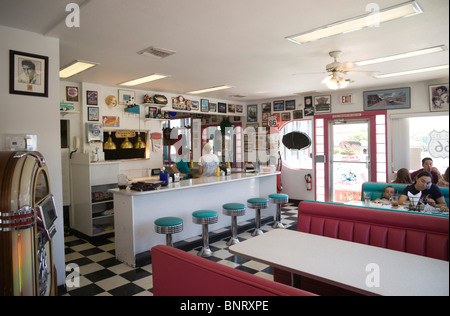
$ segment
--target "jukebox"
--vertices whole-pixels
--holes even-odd
[[[52,238],[56,232],[54,225],[56,218],[56,210],[54,200],[49,187],[49,175],[43,156],[37,152],[0,152],[0,296],[43,296],[56,295],[56,271],[53,264],[52,243]]]

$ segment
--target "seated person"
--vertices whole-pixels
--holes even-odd
[[[399,204],[403,204],[405,201],[410,200],[410,197],[415,196],[420,197],[419,204],[428,204],[434,207],[447,207],[446,202],[444,197],[441,191],[437,185],[431,182],[432,177],[430,173],[426,171],[422,171],[417,175],[414,183],[406,187],[403,191],[401,196],[399,200]]]
[[[413,182],[410,175],[409,170],[405,168],[402,168],[397,171],[396,178],[392,181],[393,183],[406,184],[410,184]]]
[[[441,187],[449,187],[449,168],[447,168],[446,171],[441,179],[438,180],[440,181],[438,181],[437,185]]]
[[[180,178],[181,180],[185,180],[188,178],[189,166],[186,159],[189,153],[189,150],[185,147],[181,148],[177,151],[178,154],[175,163],[171,165],[172,170],[176,173],[180,173]],[[181,153],[180,155],[180,151],[181,149]]]
[[[422,159],[422,164],[423,168],[411,173],[411,178],[414,182],[418,174],[422,172],[422,171],[426,171],[431,174],[432,178],[432,183],[437,184],[437,183],[442,176],[438,169],[434,167],[433,166],[433,162],[432,158],[427,157],[427,158]]]
[[[393,186],[386,186],[384,190],[383,195],[382,197],[375,200],[374,202],[386,201],[390,201],[393,196],[395,196],[395,190]]]

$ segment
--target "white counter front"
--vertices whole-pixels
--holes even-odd
[[[114,215],[116,258],[134,267],[136,263],[136,255],[148,251],[154,246],[160,244],[165,244],[165,235],[156,233],[154,227],[154,221],[161,217],[173,216],[182,218],[184,222],[183,232],[173,234],[173,242],[187,239],[201,235],[202,231],[202,225],[192,223],[192,212],[199,210],[215,210],[220,214],[218,223],[210,225],[210,231],[217,230],[231,225],[231,218],[222,214],[222,205],[226,203],[241,203],[246,205],[249,198],[264,197],[276,192],[276,173],[266,174],[250,174],[238,173],[223,177],[205,177],[180,181],[157,190],[141,192],[129,190],[110,189],[114,196]],[[255,213],[253,209],[247,209],[246,215],[238,217],[238,222],[254,219]],[[269,208],[261,211],[263,216],[275,216],[275,205],[269,204]]]

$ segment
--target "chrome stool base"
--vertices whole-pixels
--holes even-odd
[[[229,246],[239,243],[239,240],[237,236],[237,216],[241,216],[245,215],[246,208],[245,205],[238,203],[229,203],[223,205],[223,214],[227,216],[231,216],[231,231],[232,235],[228,242],[227,241],[226,245]]]
[[[197,254],[197,256],[204,257],[209,257],[214,255],[214,253],[209,247],[209,224],[214,224],[218,222],[218,216],[217,212],[213,211],[205,210],[193,212],[192,216],[193,223],[202,224],[202,237],[203,245],[201,249]]]
[[[272,227],[274,229],[285,229],[285,226],[282,224],[281,219],[281,205],[284,203],[288,203],[289,199],[288,195],[284,194],[270,194],[269,197],[270,202],[276,204],[277,206],[277,210],[275,220]]]

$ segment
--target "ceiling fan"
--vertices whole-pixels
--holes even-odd
[[[349,79],[345,79],[342,75],[355,74],[373,75],[375,73],[366,71],[364,72],[360,72],[350,71],[355,65],[351,62],[339,62],[338,59],[342,51],[331,51],[329,53],[330,57],[334,58],[334,61],[326,66],[326,71],[329,73],[327,77],[322,80],[322,83],[327,85],[327,87],[333,90],[342,89],[348,87],[352,81]]]

